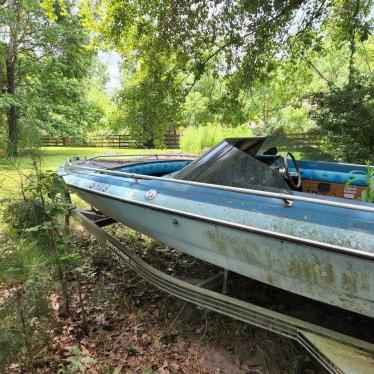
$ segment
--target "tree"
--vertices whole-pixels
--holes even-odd
[[[326,144],[330,151],[337,159],[345,162],[358,163],[364,164],[366,160],[374,161],[373,155],[374,153],[374,81],[366,76],[356,77],[341,87],[333,87],[326,92],[316,93],[313,97],[314,108],[311,112],[311,116],[315,120],[317,127],[316,131],[326,139]]]
[[[64,133],[76,134],[78,128],[87,126],[97,115],[94,107],[85,100],[83,83],[91,64],[92,52],[85,47],[89,39],[74,8],[74,2],[66,0],[45,1],[31,0],[6,0],[1,3],[0,29],[1,33],[0,46],[1,60],[6,62],[1,69],[2,75],[2,95],[0,101],[0,109],[7,115],[8,135],[8,154],[17,155],[17,146],[21,132],[29,127],[35,127],[46,132]]]
[[[237,125],[246,121],[243,98],[243,91],[250,89],[256,82],[267,80],[279,61],[288,57],[292,51],[288,44],[290,40],[299,39],[298,51],[313,44],[314,28],[328,13],[329,3],[324,0],[302,0],[239,2],[192,0],[176,0],[128,1],[112,0],[103,3],[86,1],[83,7],[87,22],[96,33],[98,43],[117,50],[127,62],[127,76],[124,80],[125,87],[121,95],[124,111],[134,113],[128,117],[131,128],[154,128],[149,132],[155,134],[156,127],[161,134],[180,119],[180,112],[189,123],[197,121],[186,113],[186,109],[200,94],[199,82],[209,75],[225,85],[223,92],[212,100],[202,99],[205,104],[199,103],[201,114],[207,107],[224,122]],[[139,84],[134,87],[133,82],[139,83],[139,68],[143,73],[143,78],[147,80],[147,88],[142,92]],[[168,66],[161,75],[157,65],[159,61]],[[205,121],[199,113],[196,119]],[[167,111],[168,119],[161,120]],[[149,100],[149,95],[160,100]],[[165,102],[169,102],[171,106],[165,106]],[[199,92],[189,96],[192,91]],[[171,124],[169,117],[174,117]],[[154,115],[160,109],[159,115]],[[170,82],[165,86],[164,81]]]
[[[324,0],[249,1],[229,2],[222,0],[167,0],[136,1],[111,0],[104,2],[85,2],[84,8],[90,28],[95,32],[98,45],[114,49],[123,56],[126,62],[124,85],[126,101],[120,102],[125,112],[130,107],[138,108],[144,118],[158,110],[154,106],[155,102],[142,95],[128,95],[127,87],[132,84],[136,70],[132,67],[151,66],[161,55],[163,62],[169,64],[168,77],[174,77],[168,87],[160,85],[157,75],[152,75],[155,70],[147,69],[148,84],[147,90],[157,97],[173,97],[174,103],[167,110],[174,110],[176,117],[184,119],[188,123],[205,122],[210,115],[226,124],[237,125],[250,120],[253,115],[268,125],[268,121],[278,121],[286,113],[292,113],[299,124],[303,117],[307,122],[306,108],[301,106],[311,92],[307,85],[283,95],[280,89],[292,87],[287,81],[294,82],[295,71],[300,71],[299,78],[304,72],[315,89],[326,85],[329,79],[325,68],[315,64],[329,54],[328,47],[337,50],[345,49],[348,42],[350,51],[349,68],[352,73],[358,48],[356,33],[371,34],[367,19],[368,11],[372,6],[372,0],[339,0],[332,2]],[[219,95],[212,99],[201,92],[200,83],[208,74],[221,84]],[[161,133],[168,126],[158,121]],[[280,69],[286,74],[283,83],[279,76]],[[254,103],[260,102],[262,108],[255,108]],[[130,121],[129,125],[137,127],[137,122]],[[331,45],[325,42],[328,37]],[[291,68],[283,69],[286,64]],[[140,104],[143,97],[147,98]]]
[[[326,89],[316,93],[312,97],[312,102],[314,106],[311,111],[311,116],[316,122],[318,132],[324,136],[326,145],[337,158],[343,161],[363,163],[369,159],[373,163],[374,139],[374,83],[370,60],[364,43],[369,39],[373,28],[373,20],[370,14],[373,5],[372,1],[362,0],[340,0],[341,11],[336,17],[336,22],[328,24],[331,33],[337,41],[339,49],[346,49],[348,65],[345,79],[341,85],[329,81]],[[360,53],[365,55],[364,69],[358,65],[357,57]]]
[[[123,114],[122,119],[125,126],[129,128],[130,132],[134,138],[144,143],[152,143],[158,147],[162,147],[164,142],[164,135],[167,130],[178,126],[180,118],[179,100],[182,93],[180,89],[176,84],[178,77],[176,70],[174,70],[172,61],[168,60],[160,53],[155,52],[134,64],[133,70],[129,70],[128,78],[126,80],[126,85],[119,93],[117,98],[118,104],[122,109]]]

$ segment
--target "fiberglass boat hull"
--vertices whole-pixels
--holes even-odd
[[[327,250],[317,245],[306,245],[299,242],[285,239],[272,234],[276,231],[292,233],[299,237],[302,233],[316,236],[320,240],[330,236],[330,240],[347,247],[361,249],[374,247],[374,235],[364,230],[350,230],[344,224],[345,209],[340,210],[341,217],[330,207],[317,207],[295,201],[293,207],[287,208],[282,200],[270,198],[223,192],[201,187],[178,185],[168,182],[141,180],[90,173],[78,173],[70,172],[63,176],[68,186],[84,200],[114,219],[132,228],[183,252],[218,266],[271,285],[317,300],[374,318],[374,263],[371,258],[344,251]],[[361,225],[365,226],[365,218],[369,213],[350,211],[349,215]],[[327,222],[334,219],[343,227],[329,226]],[[250,227],[261,227],[264,231],[257,232]],[[317,212],[321,213],[319,219],[311,218]],[[285,211],[289,217],[280,215]]]

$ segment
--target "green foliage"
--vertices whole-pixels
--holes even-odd
[[[71,247],[71,240],[68,222],[68,213],[72,206],[64,183],[54,172],[41,170],[42,161],[38,148],[33,148],[29,156],[32,161],[32,170],[26,173],[17,168],[21,183],[21,195],[14,194],[11,198],[4,199],[3,221],[7,226],[6,233],[9,245],[0,250],[0,291],[6,290],[9,295],[0,306],[0,348],[4,345],[5,358],[0,355],[0,365],[6,365],[10,362],[20,362],[26,367],[31,366],[36,349],[40,349],[48,341],[48,331],[54,320],[49,310],[51,292],[56,292],[56,285],[60,286],[64,302],[64,313],[59,312],[61,317],[70,315],[70,285],[67,280],[67,274],[76,274],[78,300],[81,310],[83,331],[87,331],[86,311],[83,300],[81,279],[92,277],[92,273],[84,264],[81,257]],[[80,372],[90,360],[75,350],[65,372]],[[13,168],[18,164],[9,159],[9,163]],[[7,339],[15,343],[5,347]]]
[[[222,103],[225,92],[225,82],[210,71],[207,71],[196,83],[193,90],[189,92],[184,101],[181,108],[181,121],[183,126],[204,126],[210,123],[223,123],[223,112],[220,107]],[[185,85],[191,84],[192,77],[186,77]],[[233,114],[228,120],[228,123],[235,122]]]
[[[203,0],[185,1],[168,1],[156,0],[148,2],[112,0],[106,3],[102,18],[96,23],[94,17],[88,17],[96,30],[102,31],[98,37],[110,43],[124,55],[136,54],[139,59],[155,51],[170,55],[175,53],[179,65],[187,68],[198,78],[210,65],[219,65],[223,59],[226,66],[220,68],[221,72],[231,74],[233,66],[237,68],[236,77],[241,76],[243,84],[245,79],[248,85],[255,75],[264,70],[270,71],[272,67],[272,58],[276,52],[282,50],[289,35],[288,30],[298,14],[301,18],[296,27],[301,29],[324,15],[326,10],[318,0],[309,2],[308,5],[290,0],[270,3],[266,1],[230,3],[221,0],[208,5]],[[94,4],[89,13],[97,11]],[[214,8],[214,17],[212,17],[212,8]],[[86,2],[86,8],[90,7]]]
[[[373,30],[372,8],[373,4],[372,0],[339,0],[332,9],[333,19],[333,23],[330,19],[329,26],[331,29],[333,37],[338,45],[348,45],[349,51],[348,80],[350,81],[355,78],[357,71],[355,64],[355,55],[357,50],[358,44],[367,41]]]
[[[363,201],[372,202],[374,202],[374,169],[369,161],[366,162],[367,170],[366,174],[359,170],[352,171],[349,173],[360,174],[364,174],[364,175],[350,179],[345,185],[345,187],[346,187],[358,181],[362,181],[366,184],[367,188],[367,189],[363,191],[362,198]]]
[[[323,136],[330,151],[338,160],[355,163],[363,163],[367,160],[373,161],[374,149],[374,83],[373,78],[361,76],[353,79],[341,87],[332,87],[328,90],[314,94],[312,100],[314,106],[311,112],[311,115],[316,124],[316,131]]]
[[[144,370],[143,368],[142,374],[155,374],[158,373],[151,368],[145,368]]]
[[[0,139],[7,136],[6,121],[12,107],[16,109],[20,140],[23,132],[35,127],[41,132],[57,136],[84,137],[87,131],[102,132],[112,131],[130,134],[142,143],[162,147],[164,134],[178,127],[205,126],[211,123],[234,127],[246,123],[252,123],[255,134],[302,132],[314,126],[308,114],[310,93],[325,91],[327,85],[339,87],[348,80],[353,84],[359,74],[370,74],[373,62],[372,31],[372,0],[341,0],[330,2],[315,0],[306,2],[290,0],[274,2],[265,1],[229,3],[223,0],[207,4],[204,0],[100,1],[83,0],[76,5],[73,1],[17,1],[17,7],[11,9],[6,1],[1,7],[0,25],[5,29],[19,30],[14,60],[16,89],[12,94],[7,87],[7,57],[12,50],[10,38],[5,37],[0,44],[0,86],[2,94],[0,98]],[[102,89],[109,78],[104,66],[95,56],[93,46],[103,50],[113,49],[122,56],[122,87],[113,98]]]
[[[54,238],[56,246],[65,245],[65,239],[56,232],[64,225],[62,218],[71,206],[70,202],[66,199],[67,191],[66,187],[61,178],[57,176],[54,172],[49,171],[45,172],[41,170],[40,160],[36,156],[33,161],[34,169],[32,173],[23,176],[21,188],[22,194],[19,199],[15,198],[8,200],[3,213],[3,221],[14,231],[14,235],[28,234],[43,244],[45,240],[50,241],[48,236],[55,233],[58,237]]]
[[[154,53],[136,63],[134,70],[127,80],[126,86],[120,91],[117,97],[118,103],[123,109],[123,114],[115,126],[118,130],[128,129],[133,138],[144,143],[152,142],[157,148],[162,148],[164,144],[164,135],[170,129],[177,127],[179,120],[179,99],[181,94],[175,83],[176,77],[175,72],[172,68],[172,63],[158,53]]]
[[[246,124],[235,128],[229,127],[223,127],[219,125],[208,124],[207,126],[195,127],[189,127],[184,130],[181,137],[180,142],[180,148],[184,151],[194,153],[199,153],[206,148],[209,148],[215,145],[225,138],[250,136],[253,134]]]
[[[9,240],[0,246],[0,291],[2,291],[2,301],[0,305],[0,371],[4,373],[9,364],[17,361],[28,367],[32,359],[42,348],[48,340],[48,330],[54,326],[54,320],[50,308],[50,302],[48,295],[52,284],[49,269],[49,260],[37,244],[37,243],[19,240]]]
[[[125,349],[126,352],[129,357],[130,355],[130,357],[135,355],[136,351],[134,347],[130,345],[128,345]]]
[[[96,361],[91,356],[82,352],[76,345],[71,348],[71,355],[66,360],[70,363],[64,367],[60,367],[57,372],[59,374],[69,374],[82,373],[86,372],[88,366]]]
[[[215,120],[214,116],[211,112],[209,106],[209,98],[205,97],[198,91],[192,91],[187,97],[182,109],[183,123],[186,126],[203,126]]]
[[[87,91],[90,86],[89,71],[95,68],[94,52],[88,48],[89,36],[82,24],[73,1],[23,1],[7,2],[0,5],[0,26],[4,33],[0,46],[0,87],[2,94],[0,98],[0,125],[4,130],[0,132],[1,137],[7,136],[5,126],[13,108],[15,112],[16,129],[18,141],[22,138],[22,134],[30,129],[38,129],[40,133],[58,136],[64,135],[77,136],[92,128],[93,124],[101,119],[103,113],[95,102],[87,99]],[[10,77],[10,72],[14,72],[14,79]],[[9,88],[13,85],[14,89]]]
[[[137,323],[139,323],[143,322],[146,318],[146,313],[140,308],[138,308],[136,312],[136,319]]]
[[[161,337],[160,338],[160,342],[164,344],[169,345],[175,343],[176,339],[177,339],[177,335],[168,329],[166,329],[163,333]]]
[[[66,271],[75,260],[74,254],[68,251],[68,246],[70,239],[65,217],[71,205],[70,201],[66,199],[66,186],[58,176],[53,172],[42,171],[40,155],[37,148],[32,148],[30,154],[33,168],[31,172],[26,174],[18,170],[21,183],[21,194],[12,196],[3,200],[3,220],[8,226],[6,233],[12,245],[4,252],[0,267],[0,283],[6,290],[10,290],[11,295],[2,306],[3,317],[1,320],[9,324],[3,328],[4,334],[10,335],[9,331],[13,331],[15,344],[13,348],[17,353],[9,357],[13,360],[22,360],[27,367],[34,356],[34,349],[39,348],[45,343],[48,337],[46,325],[52,319],[47,311],[50,303],[49,298],[53,281],[58,280],[64,295],[66,315],[69,315],[69,300],[66,279]],[[9,159],[10,167],[15,167],[16,163]],[[17,327],[17,320],[20,327]]]
[[[148,2],[111,0],[101,5],[86,1],[83,6],[86,23],[95,33],[98,44],[113,48],[125,58],[123,83],[124,87],[120,95],[119,128],[129,127],[132,132],[144,139],[150,139],[158,136],[177,124],[184,126],[196,126],[218,123],[234,126],[247,122],[255,123],[258,132],[266,133],[289,132],[301,132],[311,127],[312,123],[307,115],[309,94],[322,88],[332,79],[336,81],[347,71],[352,71],[352,63],[359,62],[357,69],[370,69],[372,55],[368,54],[370,33],[372,23],[370,16],[371,0],[341,0],[330,3],[320,0],[305,2],[286,1],[269,3],[268,1],[229,3],[220,1],[207,5],[203,0],[185,1],[168,1],[156,0]]]
[[[41,205],[40,201],[35,200],[29,201],[26,203],[23,201],[17,201],[7,204],[3,213],[3,222],[8,225],[9,229],[14,230],[16,235],[20,235],[26,230],[42,224],[45,219],[43,206]]]

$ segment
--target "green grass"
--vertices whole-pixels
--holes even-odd
[[[101,154],[139,154],[160,153],[164,151],[145,149],[124,149],[102,148],[89,148],[67,147],[46,147],[42,149],[42,166],[44,170],[50,170],[54,171],[66,161],[70,157],[74,156],[85,157],[85,156],[90,157]],[[0,199],[14,196],[20,193],[20,176],[16,169],[18,169],[23,173],[30,171],[32,166],[31,159],[26,157],[19,157],[15,159],[9,159],[0,157]]]
[[[187,127],[183,132],[181,136],[180,142],[180,146],[182,150],[187,152],[194,153],[199,153],[206,148],[210,148],[215,145],[221,141],[225,138],[236,137],[247,137],[252,136],[252,132],[247,125],[244,125],[236,127],[224,127],[221,125],[216,125],[210,124],[206,126],[194,127]]]

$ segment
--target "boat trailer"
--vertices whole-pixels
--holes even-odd
[[[350,374],[374,374],[374,344],[310,323],[226,295],[227,285],[227,270],[221,273],[197,284],[192,283],[188,281],[175,278],[153,267],[141,259],[117,239],[102,228],[115,223],[113,219],[94,210],[88,210],[75,208],[72,213],[84,227],[100,241],[109,247],[119,259],[153,285],[166,292],[183,300],[241,321],[267,330],[292,339],[297,342],[325,368],[329,373]],[[222,293],[214,291],[218,283],[222,286]]]

